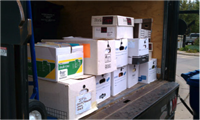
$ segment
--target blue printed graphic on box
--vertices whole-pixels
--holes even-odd
[[[126,51],[127,47],[126,45],[125,49]]]
[[[142,75],[141,78],[142,80],[146,80],[146,76]]]
[[[124,75],[126,75],[126,72],[124,72]]]
[[[113,77],[116,78],[118,78],[118,76]]]
[[[142,81],[141,77],[138,77],[138,81]]]
[[[119,48],[116,48],[116,50],[119,50]]]
[[[110,77],[108,77],[106,81],[109,81],[110,79]]]
[[[73,43],[68,43],[72,46],[79,46],[81,44]]]

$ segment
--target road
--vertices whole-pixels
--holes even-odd
[[[186,83],[184,79],[181,77],[181,73],[186,73],[190,71],[193,71],[199,69],[199,57],[197,56],[193,56],[181,55],[177,54],[177,59],[176,76],[176,82],[179,83],[180,87],[179,88],[179,95],[184,99],[188,106],[189,104],[190,106],[189,101],[189,87]],[[193,117],[185,107],[180,101],[178,98],[178,103],[175,115],[175,119],[193,119]]]

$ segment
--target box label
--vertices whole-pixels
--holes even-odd
[[[105,54],[105,63],[110,63],[111,61],[111,54],[109,53],[107,54]],[[105,64],[105,69],[107,69],[111,68],[111,64]]]
[[[80,114],[90,109],[91,107],[91,103],[92,97],[91,93],[87,93],[87,94],[77,96],[76,99],[76,115],[79,114]]]
[[[62,69],[64,70],[59,70],[58,74],[58,78],[61,79],[67,78],[68,74],[68,69]]]
[[[132,25],[131,18],[127,18],[127,25]]]
[[[101,27],[101,33],[107,33],[107,27]]]
[[[110,54],[105,54],[105,63],[111,62],[111,54],[109,53]]]
[[[62,75],[64,78],[64,73],[67,73],[67,75],[71,75],[82,72],[82,66],[83,62],[82,64],[82,58],[75,58],[77,59],[63,60],[58,62],[58,69],[59,75],[61,71],[63,73]]]
[[[84,58],[90,58],[90,44],[83,44],[82,43],[83,47]]]
[[[103,19],[102,24],[113,24],[113,17],[103,17]]]
[[[7,48],[5,47],[0,47],[0,50],[1,56],[7,56]]]

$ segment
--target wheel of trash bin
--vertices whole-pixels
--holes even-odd
[[[47,114],[44,104],[39,101],[34,99],[30,99],[29,102],[29,120],[38,120],[47,119]]]

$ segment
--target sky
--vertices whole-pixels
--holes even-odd
[[[191,0],[191,2],[194,2],[196,0]],[[188,0],[187,0],[188,2],[190,1]]]

